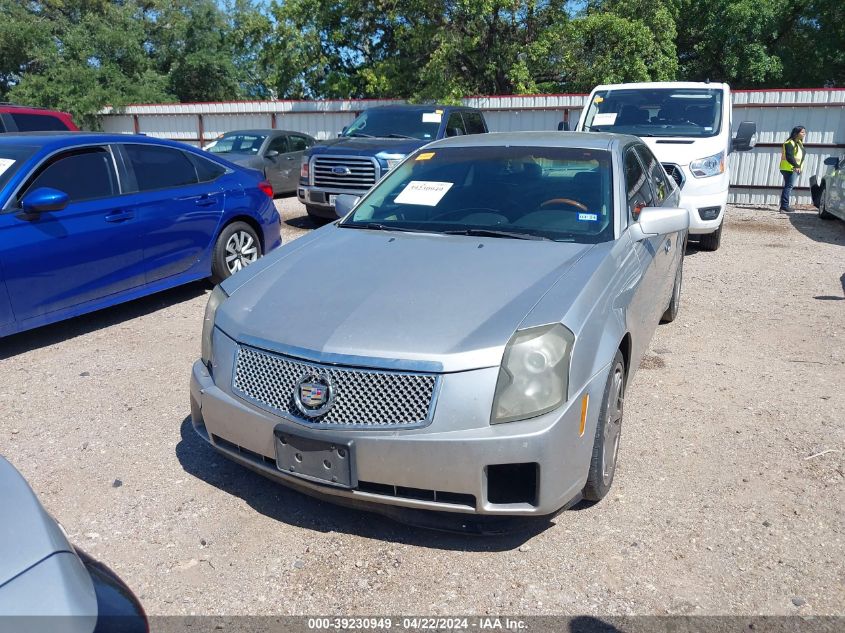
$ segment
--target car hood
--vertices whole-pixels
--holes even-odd
[[[223,285],[233,294],[218,310],[216,324],[234,339],[277,351],[286,351],[317,361],[340,357],[363,366],[413,369],[423,366],[433,371],[458,371],[499,365],[505,345],[534,305],[590,246],[569,243],[375,231],[326,226],[303,248],[293,243],[267,256],[276,260],[250,275],[250,268]]]
[[[24,571],[56,552],[73,552],[72,548],[56,522],[44,509],[36,496],[25,480],[9,462],[0,456],[0,498],[3,504],[3,511],[0,515],[0,586]]]
[[[423,140],[413,139],[376,138],[342,137],[328,140],[323,142],[319,145],[313,146],[309,152],[313,155],[325,154],[358,155],[368,155],[373,156],[380,153],[393,154],[407,154],[436,139]]]
[[[649,147],[660,162],[669,163],[685,166],[695,160],[713,155],[724,149],[724,139],[718,135],[713,137],[695,139],[687,137],[643,137],[642,139]]]

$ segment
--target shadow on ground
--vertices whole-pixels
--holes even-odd
[[[483,536],[443,532],[402,524],[379,514],[338,506],[300,493],[268,479],[220,455],[195,433],[189,415],[181,424],[181,440],[176,447],[176,455],[185,472],[231,495],[241,498],[258,512],[276,521],[298,527],[325,533],[335,532],[352,534],[366,538],[444,550],[491,552],[513,550],[552,526],[551,521],[539,519],[527,529],[503,535]]]
[[[149,314],[161,309],[194,299],[204,294],[210,288],[207,280],[193,283],[76,317],[16,334],[0,339],[0,360],[33,350],[45,347]],[[202,319],[202,311],[197,316],[198,321]]]
[[[818,217],[817,213],[813,212],[794,212],[787,215],[792,226],[804,235],[817,242],[832,244],[845,245],[845,222],[837,219],[831,220],[823,220]]]

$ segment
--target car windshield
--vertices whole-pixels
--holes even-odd
[[[429,111],[416,109],[408,110],[393,108],[366,110],[345,130],[342,136],[349,137],[379,137],[410,138],[423,140],[436,138],[444,114],[442,109],[433,109]]]
[[[719,89],[664,89],[630,89],[597,91],[589,107],[584,122],[584,131],[623,133],[639,136],[664,136],[707,137],[717,135],[721,129],[723,91]]]
[[[235,153],[246,154],[257,154],[259,151],[267,136],[259,134],[252,134],[239,133],[235,134],[227,134],[220,138],[211,146],[206,149],[210,152],[217,154]]]
[[[0,190],[8,182],[26,161],[29,158],[34,154],[37,148],[32,146],[5,146],[0,146]]]
[[[613,239],[613,208],[611,155],[608,151],[577,148],[496,146],[439,148],[419,151],[374,187],[353,213],[341,223],[340,227],[471,235],[515,239],[545,239],[583,243],[596,243]]]

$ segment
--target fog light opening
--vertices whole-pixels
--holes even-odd
[[[518,463],[510,464],[491,465],[486,467],[487,485],[487,498],[490,504],[517,504],[521,503],[536,506],[538,501],[539,463]]]
[[[715,206],[713,207],[709,207],[699,208],[698,213],[702,221],[709,221],[714,220],[718,218],[721,211],[721,206]]]

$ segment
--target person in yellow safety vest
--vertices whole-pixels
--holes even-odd
[[[804,126],[797,126],[792,129],[789,139],[783,143],[780,164],[779,168],[784,180],[780,203],[780,211],[790,212],[794,210],[789,204],[791,193],[800,174],[805,156],[803,141],[806,135],[806,130]]]

